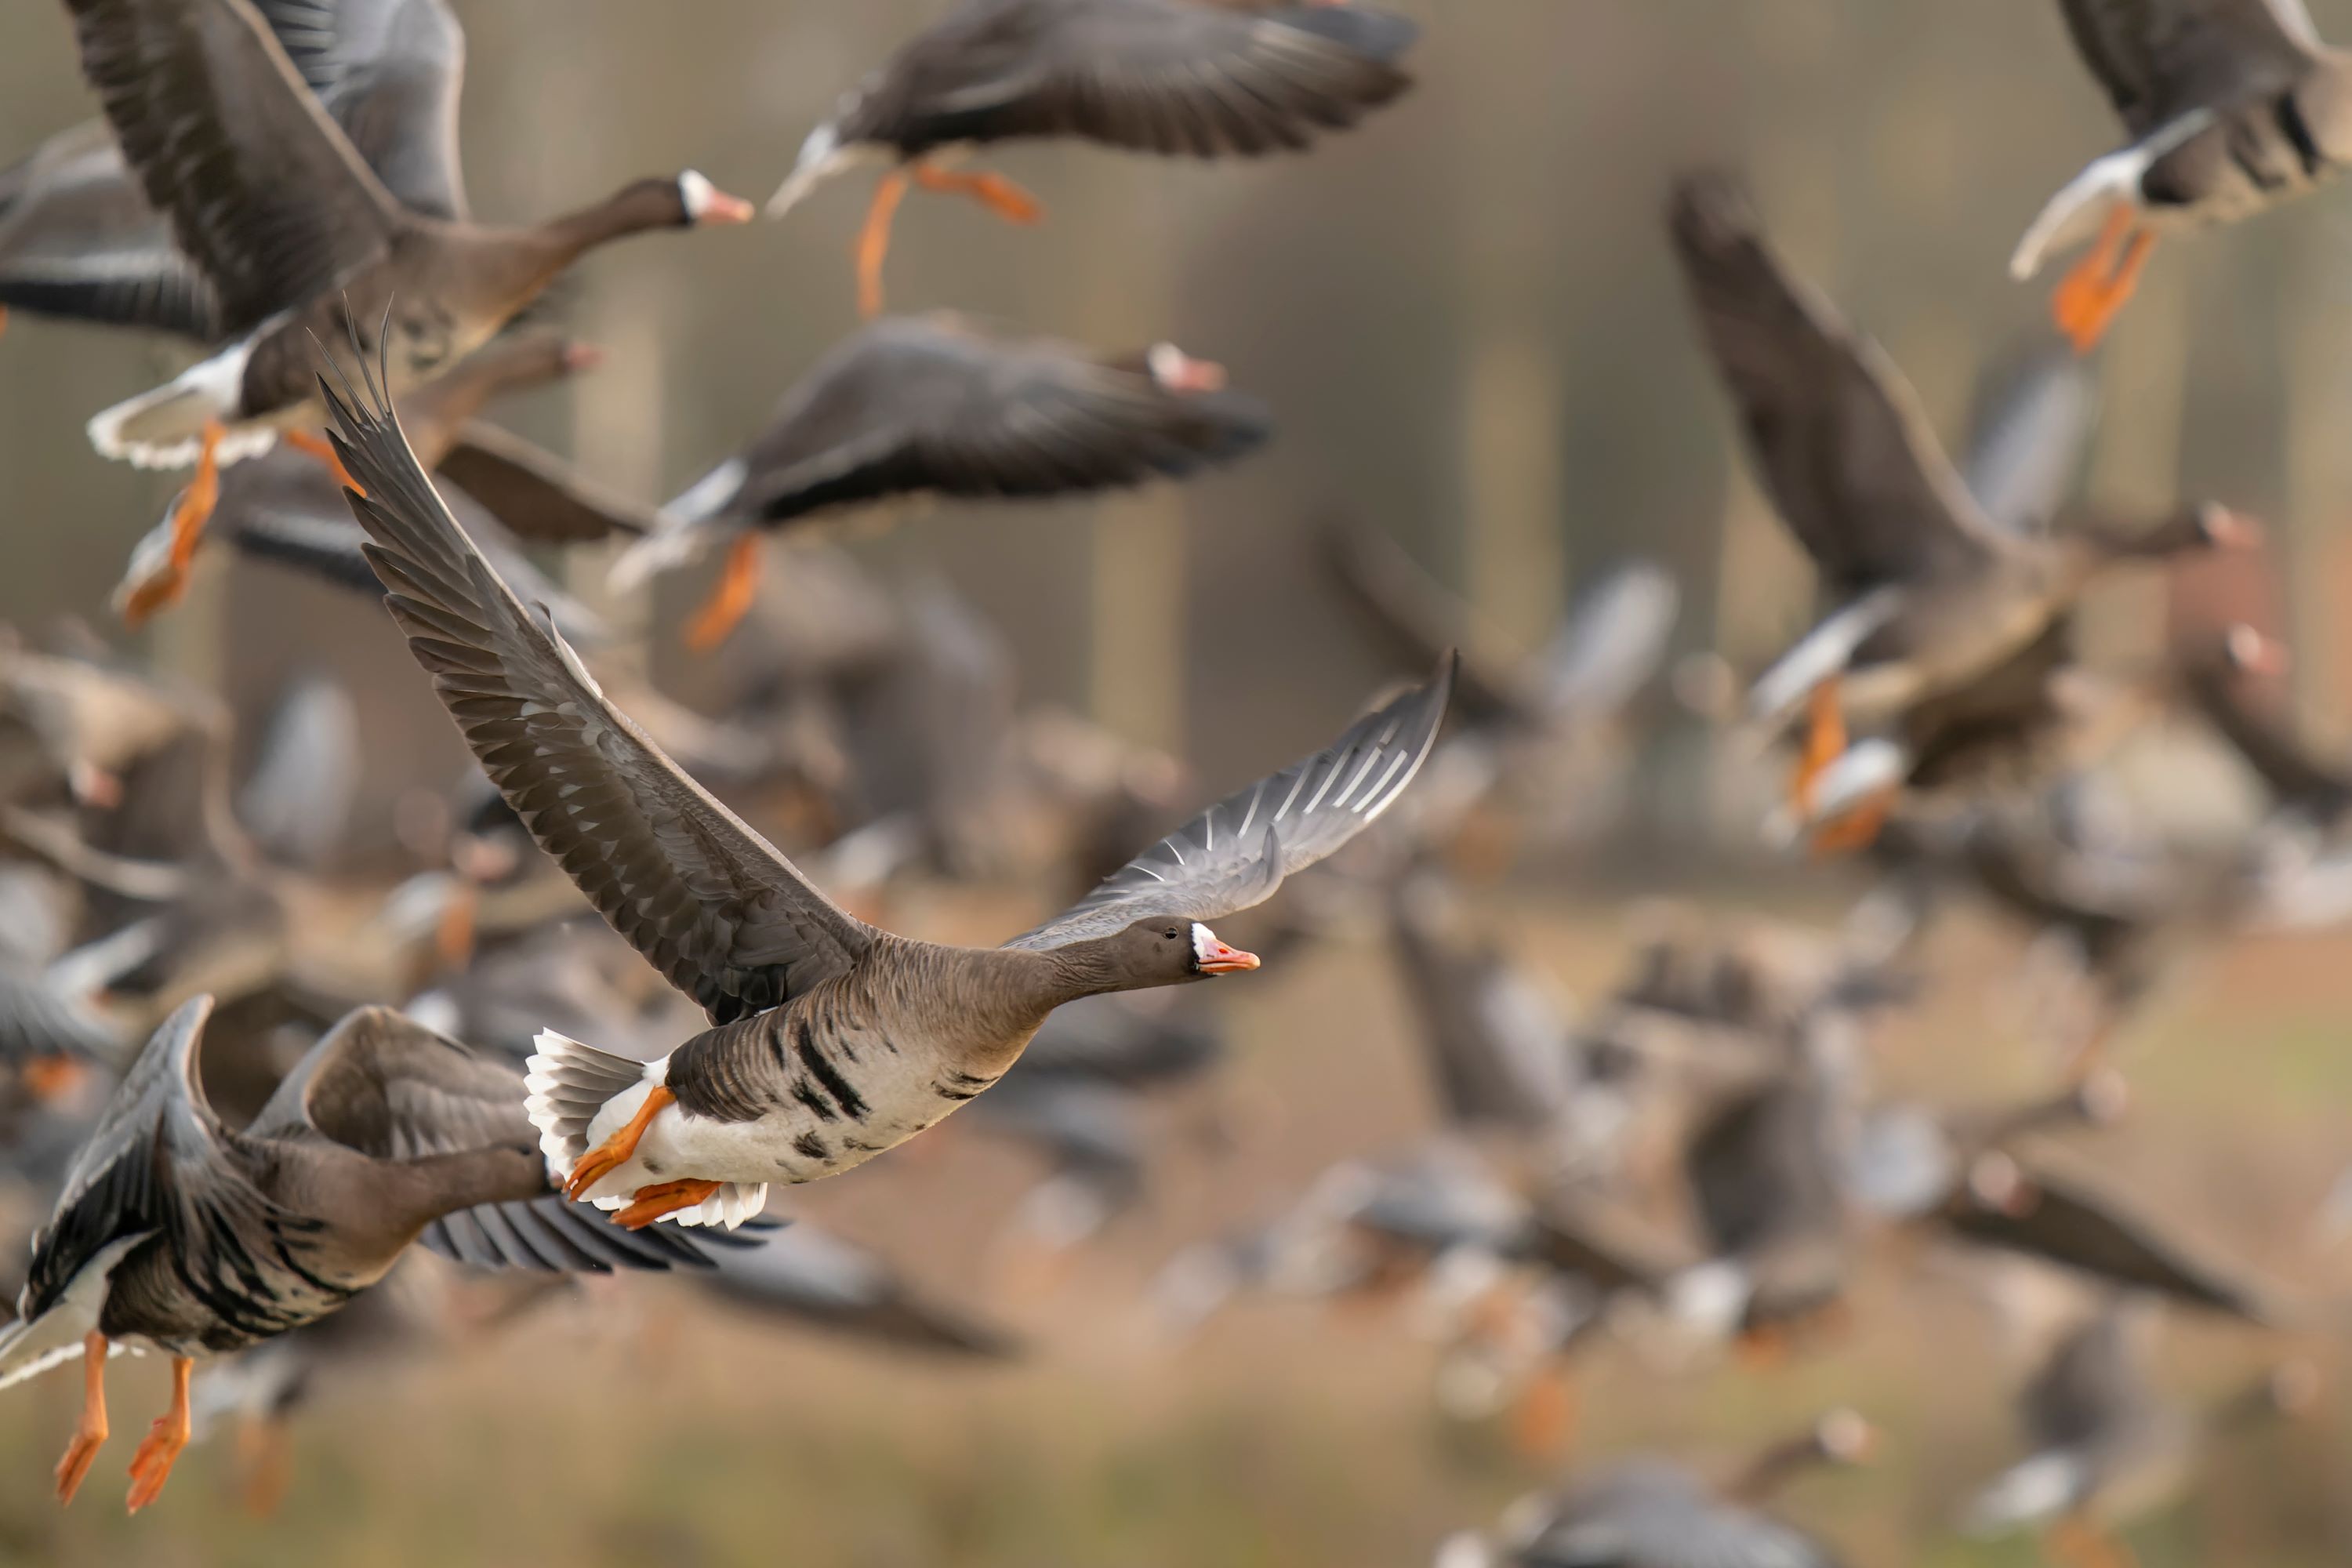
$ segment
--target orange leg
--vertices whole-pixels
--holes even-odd
[[[759,574],[760,535],[754,531],[740,534],[730,547],[721,574],[709,599],[689,622],[685,635],[690,650],[703,654],[718,647],[740,624],[752,604]]]
[[[1812,853],[1821,858],[1863,850],[1874,843],[1887,822],[1900,796],[1899,788],[1890,785],[1872,794],[1816,833],[1811,841]]]
[[[1808,727],[1799,763],[1790,785],[1790,802],[1801,823],[1811,819],[1818,784],[1822,774],[1847,750],[1848,739],[1840,704],[1838,678],[1832,676],[1815,687],[1810,696]]]
[[[2137,226],[2131,208],[2118,204],[2110,214],[2097,243],[2065,276],[2053,300],[2053,318],[2080,354],[2086,354],[2096,346],[2136,287],[2154,243],[2154,234]]]
[[[446,971],[457,972],[467,968],[475,952],[480,893],[478,885],[469,879],[461,879],[436,927],[435,950],[436,959]]]
[[[870,318],[879,315],[884,308],[883,267],[887,253],[893,219],[910,185],[910,177],[903,169],[890,173],[878,184],[858,240],[856,253],[859,308],[862,317]]]
[[[237,1455],[243,1473],[239,1498],[247,1514],[265,1520],[277,1514],[289,1486],[291,1475],[291,1445],[286,1423],[282,1417],[254,1416],[239,1426],[236,1442]]]
[[[217,421],[207,421],[203,433],[196,472],[175,502],[172,516],[173,537],[167,564],[137,589],[122,609],[127,625],[136,627],[184,595],[188,570],[205,525],[217,504],[219,489],[217,447],[226,431]]]
[[[1580,1404],[1574,1380],[1566,1365],[1556,1363],[1542,1369],[1519,1395],[1511,1418],[1512,1446],[1526,1458],[1540,1461],[1557,1461],[1567,1454],[1573,1443],[1579,1422]]]
[[[56,1493],[60,1504],[69,1504],[109,1435],[103,1387],[103,1377],[110,1342],[104,1335],[94,1331],[84,1337],[85,1403],[75,1436],[55,1470]]]
[[[367,492],[364,488],[352,478],[331,442],[322,436],[301,430],[288,430],[280,437],[289,447],[311,458],[324,466],[341,487],[364,498]]]
[[[154,1421],[134,1457],[130,1472],[134,1480],[128,1498],[128,1510],[134,1514],[154,1501],[161,1494],[176,1460],[192,1437],[190,1384],[194,1363],[191,1358],[174,1356],[172,1363],[173,1387],[172,1403],[165,1415]]]
[[[915,183],[927,191],[942,194],[958,194],[971,196],[1007,221],[1025,226],[1038,223],[1043,216],[1042,205],[1021,186],[997,174],[944,171],[919,162],[909,169]]]
[[[645,1131],[659,1110],[673,1102],[676,1097],[662,1085],[653,1086],[635,1115],[602,1145],[581,1159],[566,1184],[566,1196],[575,1201],[603,1177],[626,1162],[633,1154]]]
[[[633,1194],[633,1202],[614,1215],[615,1223],[632,1230],[642,1229],[667,1215],[699,1205],[715,1194],[723,1184],[714,1180],[684,1179],[641,1188]]]

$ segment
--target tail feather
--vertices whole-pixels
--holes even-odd
[[[535,1040],[538,1049],[525,1063],[526,1110],[540,1137],[540,1144],[552,1179],[561,1184],[589,1150],[588,1130],[602,1108],[615,1096],[647,1080],[648,1063],[604,1051],[551,1030],[541,1030]]]

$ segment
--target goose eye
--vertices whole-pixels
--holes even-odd
[[[1163,935],[1166,940],[1176,940],[1181,933],[1175,929],[1171,928],[1164,931]]]

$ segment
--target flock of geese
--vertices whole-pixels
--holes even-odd
[[[1010,1354],[1007,1335],[919,1293],[856,1244],[763,1217],[771,1186],[830,1177],[928,1132],[953,1110],[1039,1150],[1054,1172],[1019,1217],[1039,1245],[1074,1247],[1141,1200],[1150,1172],[1137,1108],[1209,1076],[1224,1046],[1201,982],[1254,972],[1376,914],[1430,1061],[1442,1134],[1416,1150],[1341,1164],[1257,1225],[1171,1259],[1152,1297],[1172,1329],[1254,1289],[1338,1300],[1407,1292],[1446,1346],[1439,1394],[1552,1453],[1569,1437],[1579,1359],[1658,1330],[1777,1361],[1834,1331],[1861,1257],[1897,1234],[2071,1278],[2084,1300],[2021,1399],[2031,1451],[1966,1510],[1984,1531],[2038,1528],[2074,1568],[2129,1562],[2116,1529],[2178,1483],[2202,1444],[2316,1397],[2311,1366],[2283,1358],[2233,1400],[2190,1413],[2154,1394],[2147,1337],[2168,1306],[2281,1331],[2303,1314],[2117,1194],[2044,1163],[2036,1142],[2123,1114],[2112,1042],[2184,944],[2352,917],[2352,774],[2281,716],[2278,646],[2247,626],[2187,631],[2163,662],[2122,673],[2078,658],[2077,610],[2114,574],[2263,545],[2252,521],[2210,500],[2154,517],[2085,514],[2073,494],[2096,406],[2088,364],[2160,233],[2236,220],[2315,186],[2352,148],[2352,70],[2292,0],[2060,0],[2130,137],[2052,198],[2013,266],[2091,243],[1956,462],[1887,357],[1781,261],[1736,178],[1696,174],[1668,194],[1665,231],[1760,485],[1819,573],[1822,618],[1736,697],[1718,666],[1670,661],[1676,584],[1638,563],[1601,578],[1538,656],[1496,657],[1464,606],[1381,535],[1335,529],[1330,576],[1402,674],[1327,746],[1181,818],[1192,785],[1181,765],[1011,698],[996,635],[940,581],[893,586],[807,538],[764,580],[768,535],[903,495],[1045,499],[1181,478],[1242,458],[1269,437],[1266,409],[1171,342],[1109,353],[942,316],[881,315],[890,219],[909,188],[961,194],[1024,224],[1039,205],[963,154],[1015,137],[1213,159],[1303,150],[1404,92],[1414,25],[1346,0],[965,0],[842,97],[768,205],[774,217],[859,162],[885,166],[856,255],[864,327],[823,358],[738,451],[665,507],[617,495],[480,416],[505,394],[596,371],[600,354],[525,318],[567,268],[624,236],[752,221],[756,209],[688,170],[521,226],[472,216],[455,136],[464,38],[443,0],[66,0],[102,113],[0,173],[0,309],[178,335],[203,357],[89,421],[101,457],[192,474],[130,561],[113,607],[133,626],[172,607],[210,540],[383,603],[479,771],[399,813],[400,865],[348,941],[331,941],[366,716],[332,686],[294,689],[248,766],[219,707],[72,630],[0,649],[0,1145],[32,1242],[0,1385],[79,1360],[86,1395],[56,1487],[70,1501],[109,1436],[105,1367],[126,1348],[169,1357],[173,1394],[132,1458],[130,1508],[148,1506],[211,1415],[280,1421],[330,1369],[440,1343],[451,1291],[483,1292],[505,1322],[569,1274],[681,1269],[771,1314],[957,1354]],[[1838,937],[1675,921],[1648,932],[1608,1003],[1571,1020],[1468,913],[1465,880],[1594,835],[1643,736],[1706,717],[1739,764],[1790,754],[1771,834],[1871,864],[1879,887]],[[1439,1550],[1445,1567],[1827,1563],[1832,1551],[1768,1511],[1791,1477],[1870,1448],[1869,1426],[1843,1410],[1723,1478],[1656,1458],[1593,1468]],[[1930,914],[1967,889],[2070,959],[2048,1091],[2013,1106],[1923,1106],[1872,1090],[1865,1046],[1878,1020],[1918,1004]],[[2102,761],[2173,711],[2194,713],[2269,791],[2266,820],[2223,850],[2180,848],[2106,807]],[[662,700],[551,563],[601,547],[614,595],[723,553],[686,640],[734,661],[736,700],[716,719]],[[884,907],[916,879],[1066,879],[1076,901],[1000,946],[953,946],[887,930]]]

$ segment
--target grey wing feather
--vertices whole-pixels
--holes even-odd
[[[366,389],[325,387],[341,461],[368,493],[348,499],[372,540],[367,552],[413,650],[502,796],[615,930],[719,1023],[772,1007],[821,980],[845,973],[870,943],[874,931],[835,907],[767,842],[684,773],[604,695],[575,654],[517,601],[450,514],[415,459],[381,389],[372,383]]]
[[[1360,721],[1329,747],[1230,796],[1129,862],[1061,916],[1004,945],[1042,950],[1117,931],[1139,918],[1163,915],[1210,921],[1264,901],[1288,875],[1327,858],[1373,822],[1404,791],[1433,746],[1450,700],[1455,664],[1450,655],[1433,678]]]
[[[2278,90],[2308,66],[2322,45],[2302,0],[2061,0],[2062,9],[2078,51],[2131,132],[2141,137],[2196,109],[2221,107],[2252,94]]]
[[[2093,366],[2063,346],[2050,346],[2032,353],[2009,371],[1987,378],[1971,426],[1969,445],[1960,470],[1984,517],[2014,536],[2028,538],[2046,533],[2078,486],[2099,416],[2098,386]]]
[[[202,274],[173,242],[168,222],[147,200],[104,119],[99,119],[54,136],[0,176],[0,306],[44,314],[171,331],[208,344],[224,331],[219,303]]]
[[[1553,713],[1603,720],[1621,708],[1655,675],[1664,658],[1680,611],[1680,592],[1671,574],[1651,562],[1628,562],[1609,574],[1575,605],[1556,637],[1538,658],[1536,677],[1539,695]]]
[[[470,421],[441,458],[436,472],[479,503],[519,538],[536,542],[591,542],[617,535],[642,536],[659,525],[656,510],[624,499],[598,485],[554,454],[497,426]]]
[[[232,331],[316,298],[384,252],[400,222],[399,206],[303,82],[248,0],[71,0],[85,71],[152,203],[170,216],[175,239],[215,289]]]
[[[470,216],[458,153],[458,105],[465,67],[465,35],[445,0],[254,0],[255,6],[307,83],[397,201],[413,212],[449,221],[463,222]]]
[[[1740,414],[1755,464],[1779,514],[1827,579],[1849,592],[1968,566],[2003,544],[1997,531],[1977,516],[1973,500],[1928,427],[1910,388],[1873,342],[1849,330],[1828,304],[1786,270],[1767,246],[1743,190],[1728,177],[1706,174],[1677,184],[1670,216],[1671,232],[1707,346]]]

